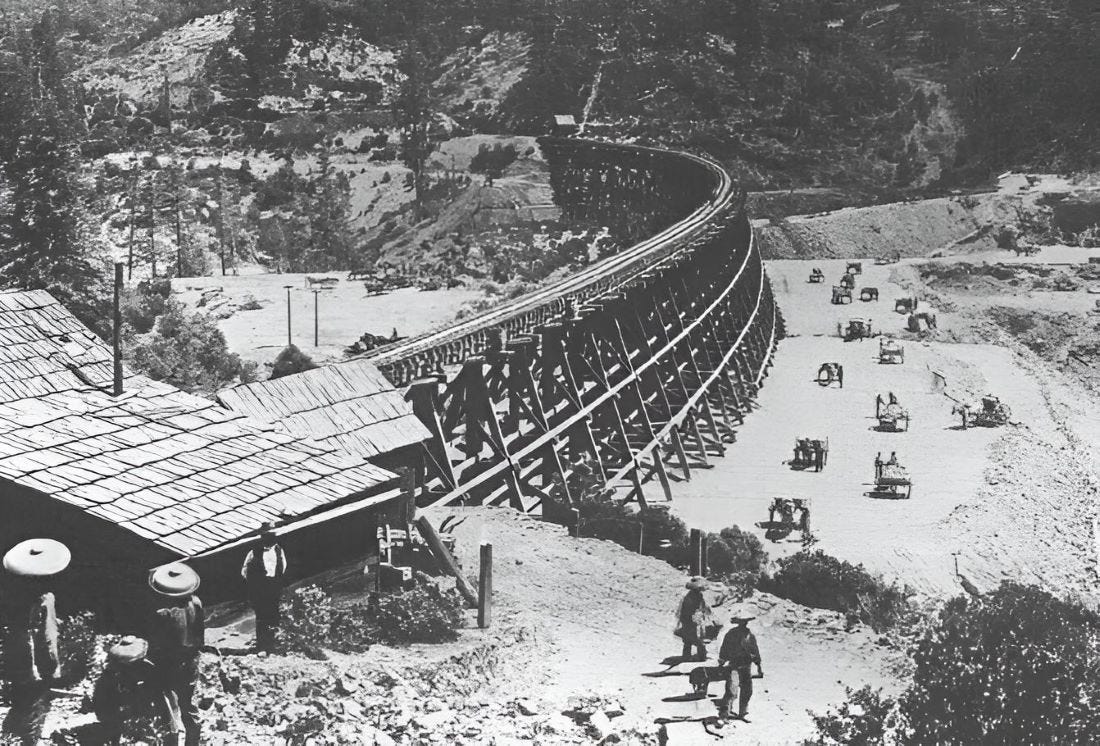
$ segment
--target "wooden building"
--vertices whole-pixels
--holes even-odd
[[[218,398],[223,405],[240,414],[268,423],[291,435],[314,438],[322,444],[357,455],[380,467],[392,470],[411,469],[420,472],[425,452],[422,444],[431,434],[415,415],[410,404],[373,364],[363,360],[352,360],[266,381],[234,387],[220,392]]]
[[[127,605],[144,594],[147,569],[174,559],[190,558],[203,575],[204,597],[235,597],[243,547],[264,521],[276,522],[298,574],[364,549],[374,538],[373,513],[401,495],[396,474],[340,448],[336,442],[300,436],[125,370],[121,395],[113,396],[113,351],[45,291],[0,293],[0,552],[32,535],[56,538],[69,544],[73,555],[61,600],[84,606]]]

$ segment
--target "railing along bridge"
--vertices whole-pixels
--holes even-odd
[[[535,509],[555,490],[568,501],[572,471],[582,462],[607,485],[628,488],[630,497],[645,502],[644,484],[657,480],[666,499],[671,499],[670,481],[690,478],[691,470],[724,453],[765,378],[783,326],[738,190],[723,169],[707,160],[683,153],[573,139],[545,138],[539,142],[550,165],[553,191],[564,216],[597,222],[639,242],[556,283],[450,327],[377,350],[367,356],[397,385],[406,386],[415,412],[432,433],[424,479],[429,503],[507,503],[526,512]]]

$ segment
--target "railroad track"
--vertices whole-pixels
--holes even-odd
[[[645,502],[647,482],[658,479],[666,499],[672,499],[670,481],[723,455],[768,373],[773,350],[784,330],[737,187],[720,165],[690,154],[572,139],[546,138],[540,141],[551,167],[551,184],[565,217],[656,232],[619,253],[508,303],[442,329],[375,350],[360,357],[374,363],[395,385],[408,387],[406,397],[432,436],[426,444],[420,505],[505,502],[525,512],[572,501],[579,474],[595,474],[606,487],[627,487],[627,496]]]
[[[476,338],[494,329],[505,327],[512,333],[528,333],[536,325],[561,312],[566,301],[590,301],[616,292],[630,284],[642,273],[657,270],[680,251],[690,249],[689,241],[706,230],[711,221],[725,216],[731,209],[738,194],[729,175],[714,162],[688,153],[675,153],[676,157],[692,163],[713,180],[710,199],[687,216],[657,234],[605,259],[590,265],[571,276],[533,291],[501,307],[488,310],[440,330],[433,331],[364,353],[359,359],[369,359],[399,385],[410,383],[395,364],[433,350],[470,341],[462,351],[463,357],[480,351]],[[656,158],[668,158],[669,152],[654,148],[593,142],[591,147],[646,153]],[[447,359],[447,363],[457,363],[459,359]]]

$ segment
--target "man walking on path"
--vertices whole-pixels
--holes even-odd
[[[739,719],[747,720],[747,708],[753,692],[751,666],[755,663],[758,676],[763,677],[760,654],[755,636],[746,625],[753,617],[741,612],[731,617],[732,627],[724,637],[719,654],[719,666],[727,666],[725,692],[719,704],[722,719],[728,718],[731,705],[735,696],[739,698]]]
[[[62,674],[58,646],[58,629],[54,595],[49,589],[51,579],[68,567],[72,555],[64,544],[50,539],[29,539],[14,546],[3,556],[3,565],[8,577],[4,593],[4,621],[8,628],[4,648],[4,677],[11,685],[11,708],[3,724],[3,734],[26,746],[37,746],[51,703],[50,685]]]
[[[278,545],[271,522],[265,522],[261,528],[258,542],[247,555],[242,566],[241,574],[245,584],[248,599],[255,612],[256,630],[256,645],[261,650],[270,652],[274,650],[276,633],[280,622],[280,604],[287,564],[284,550]]]
[[[704,595],[707,586],[706,579],[695,575],[686,584],[687,592],[681,602],[678,612],[677,623],[674,634],[683,640],[682,660],[705,661],[707,657],[706,640],[707,631],[715,627],[713,612]],[[696,653],[692,656],[693,648]]]
[[[185,746],[198,746],[201,742],[197,706],[194,702],[194,693],[198,681],[200,653],[205,644],[205,621],[202,603],[194,594],[200,583],[199,575],[187,565],[177,562],[157,568],[149,575],[149,586],[161,596],[164,606],[156,610],[150,628],[148,657],[158,671],[165,691],[175,700],[185,733]]]

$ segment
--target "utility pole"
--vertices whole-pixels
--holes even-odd
[[[292,342],[291,329],[291,293],[292,285],[283,285],[287,292],[287,347],[291,346]]]
[[[314,288],[312,291],[314,295],[315,303],[315,338],[314,347],[319,347],[319,296],[322,290]]]

